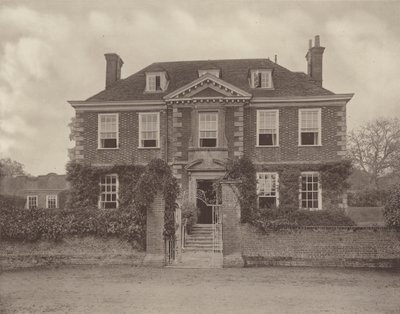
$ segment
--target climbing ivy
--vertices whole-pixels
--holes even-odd
[[[302,171],[318,171],[320,174],[321,182],[323,189],[324,209],[329,210],[337,210],[338,202],[348,187],[347,179],[351,173],[351,161],[345,160],[336,162],[326,163],[322,165],[312,164],[284,165],[263,165],[258,168],[245,156],[241,158],[229,161],[226,168],[227,173],[226,178],[239,180],[238,188],[239,192],[239,199],[241,207],[241,218],[243,222],[260,225],[260,219],[269,219],[272,215],[266,215],[262,213],[263,209],[258,209],[257,204],[257,194],[256,187],[257,185],[256,172],[277,172],[279,175],[279,196],[280,202],[279,207],[274,215],[274,219],[280,219],[289,215],[292,217],[294,212],[298,211],[299,205],[299,179]],[[327,225],[326,217],[333,217],[327,214],[324,218],[324,225]],[[319,215],[312,213],[308,215]]]
[[[80,208],[96,208],[100,191],[99,181],[101,176],[108,174],[117,174],[119,182],[119,209],[124,210],[128,209],[133,212],[137,211],[144,218],[140,220],[144,231],[146,220],[146,211],[153,201],[156,194],[161,193],[165,200],[165,206],[164,237],[169,238],[175,234],[174,216],[174,212],[176,208],[176,202],[179,192],[179,187],[176,180],[173,176],[170,168],[166,162],[160,159],[153,159],[147,166],[125,165],[117,165],[109,167],[94,167],[74,162],[70,162],[67,166],[67,179],[70,184],[70,189],[67,207],[75,209]]]

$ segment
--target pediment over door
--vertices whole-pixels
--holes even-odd
[[[217,159],[197,159],[191,162],[185,167],[186,171],[192,172],[197,171],[210,171],[223,172],[226,170],[224,161]]]
[[[192,82],[184,86],[165,96],[164,99],[167,101],[196,100],[199,99],[207,99],[244,100],[252,98],[250,94],[231,84],[226,82],[219,78],[213,75],[209,74],[205,74]]]

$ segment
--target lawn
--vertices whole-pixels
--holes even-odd
[[[3,313],[232,313],[400,313],[400,273],[387,271],[346,269],[298,268],[206,269],[164,269],[118,266],[74,267],[70,266],[56,269],[38,269],[4,272],[0,275],[0,302]]]

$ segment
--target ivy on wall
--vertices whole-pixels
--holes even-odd
[[[265,165],[258,168],[245,156],[241,158],[229,161],[227,165],[227,173],[226,178],[241,180],[238,187],[241,210],[241,220],[252,224],[263,225],[270,225],[269,221],[273,219],[278,222],[278,225],[287,224],[287,217],[296,217],[295,220],[307,225],[307,221],[313,225],[318,225],[318,217],[322,217],[323,225],[329,225],[329,219],[333,224],[340,222],[340,226],[344,223],[353,224],[350,220],[343,218],[344,213],[338,210],[338,206],[344,193],[348,187],[347,179],[351,173],[351,162],[347,160],[320,165],[314,164],[282,165]],[[298,211],[299,207],[299,188],[301,171],[316,171],[320,173],[323,197],[323,209],[336,212],[334,213],[318,213],[306,211]],[[265,210],[257,208],[257,194],[256,187],[257,185],[256,172],[277,172],[279,175],[279,207],[272,213],[264,213]],[[307,216],[307,219],[303,219],[298,215]]]

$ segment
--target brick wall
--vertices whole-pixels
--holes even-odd
[[[244,117],[245,123],[245,132],[244,136],[246,140],[244,144],[246,154],[252,158],[254,162],[285,162],[289,161],[315,162],[319,162],[339,160],[344,156],[346,148],[346,110],[345,106],[323,106],[321,112],[322,146],[316,147],[298,147],[298,132],[299,108],[295,107],[271,108],[267,109],[279,109],[279,147],[256,147],[256,108],[249,108],[245,109]]]
[[[166,111],[160,111],[160,148],[139,148],[139,129],[138,112],[131,111],[129,112],[115,112],[119,114],[119,149],[98,149],[98,113],[92,112],[77,113],[76,119],[80,119],[82,131],[76,143],[76,155],[83,156],[85,163],[97,165],[108,164],[147,164],[151,159],[158,158],[165,158],[165,154],[167,127],[166,121],[167,117]]]
[[[241,229],[242,235],[242,252],[246,266],[323,266],[356,267],[391,267],[400,268],[400,232],[383,228],[341,228],[325,229],[321,228],[285,230],[263,234],[250,225],[242,225]]]
[[[3,241],[0,242],[0,270],[8,270],[29,267],[64,265],[96,265],[123,264],[135,266],[141,265],[145,256],[145,252],[133,248],[131,244],[126,241],[115,238],[98,238],[89,236],[87,237],[68,237],[58,242],[47,241],[43,240],[38,242],[31,243],[27,242]]]

